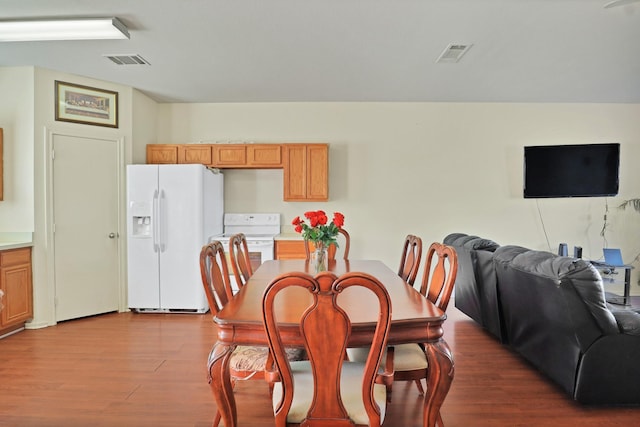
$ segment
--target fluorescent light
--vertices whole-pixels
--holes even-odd
[[[105,39],[129,39],[129,33],[124,24],[116,18],[85,18],[83,19],[29,20],[20,21],[16,20],[0,21],[0,41],[6,42],[14,41],[72,40]]]

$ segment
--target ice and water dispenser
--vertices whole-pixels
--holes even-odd
[[[151,203],[143,202],[131,202],[130,207],[131,237],[152,237],[152,208]]]

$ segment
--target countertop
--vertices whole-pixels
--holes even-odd
[[[20,248],[33,246],[32,236],[32,232],[0,232],[0,250],[4,250]]]
[[[292,232],[293,233],[282,233],[274,237],[274,240],[303,240],[303,238],[301,234]]]

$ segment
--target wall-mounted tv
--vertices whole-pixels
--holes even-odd
[[[530,146],[524,147],[524,198],[588,197],[609,196],[614,196],[618,194],[619,184],[619,172],[620,144],[615,143],[599,144],[536,146]]]

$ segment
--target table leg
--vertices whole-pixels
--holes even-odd
[[[237,424],[237,410],[233,393],[233,388],[231,384],[231,380],[229,366],[230,357],[235,347],[217,342],[212,349],[208,359],[209,381],[210,387],[213,393],[224,427],[235,427]]]
[[[423,427],[436,427],[438,422],[439,427],[444,427],[440,414],[440,409],[450,388],[454,375],[454,363],[451,350],[443,338],[435,342],[426,343],[425,350],[428,361],[427,391],[424,401],[424,410]]]
[[[625,268],[625,274],[624,293],[624,297],[623,301],[624,305],[630,305],[630,282],[631,268]]]

